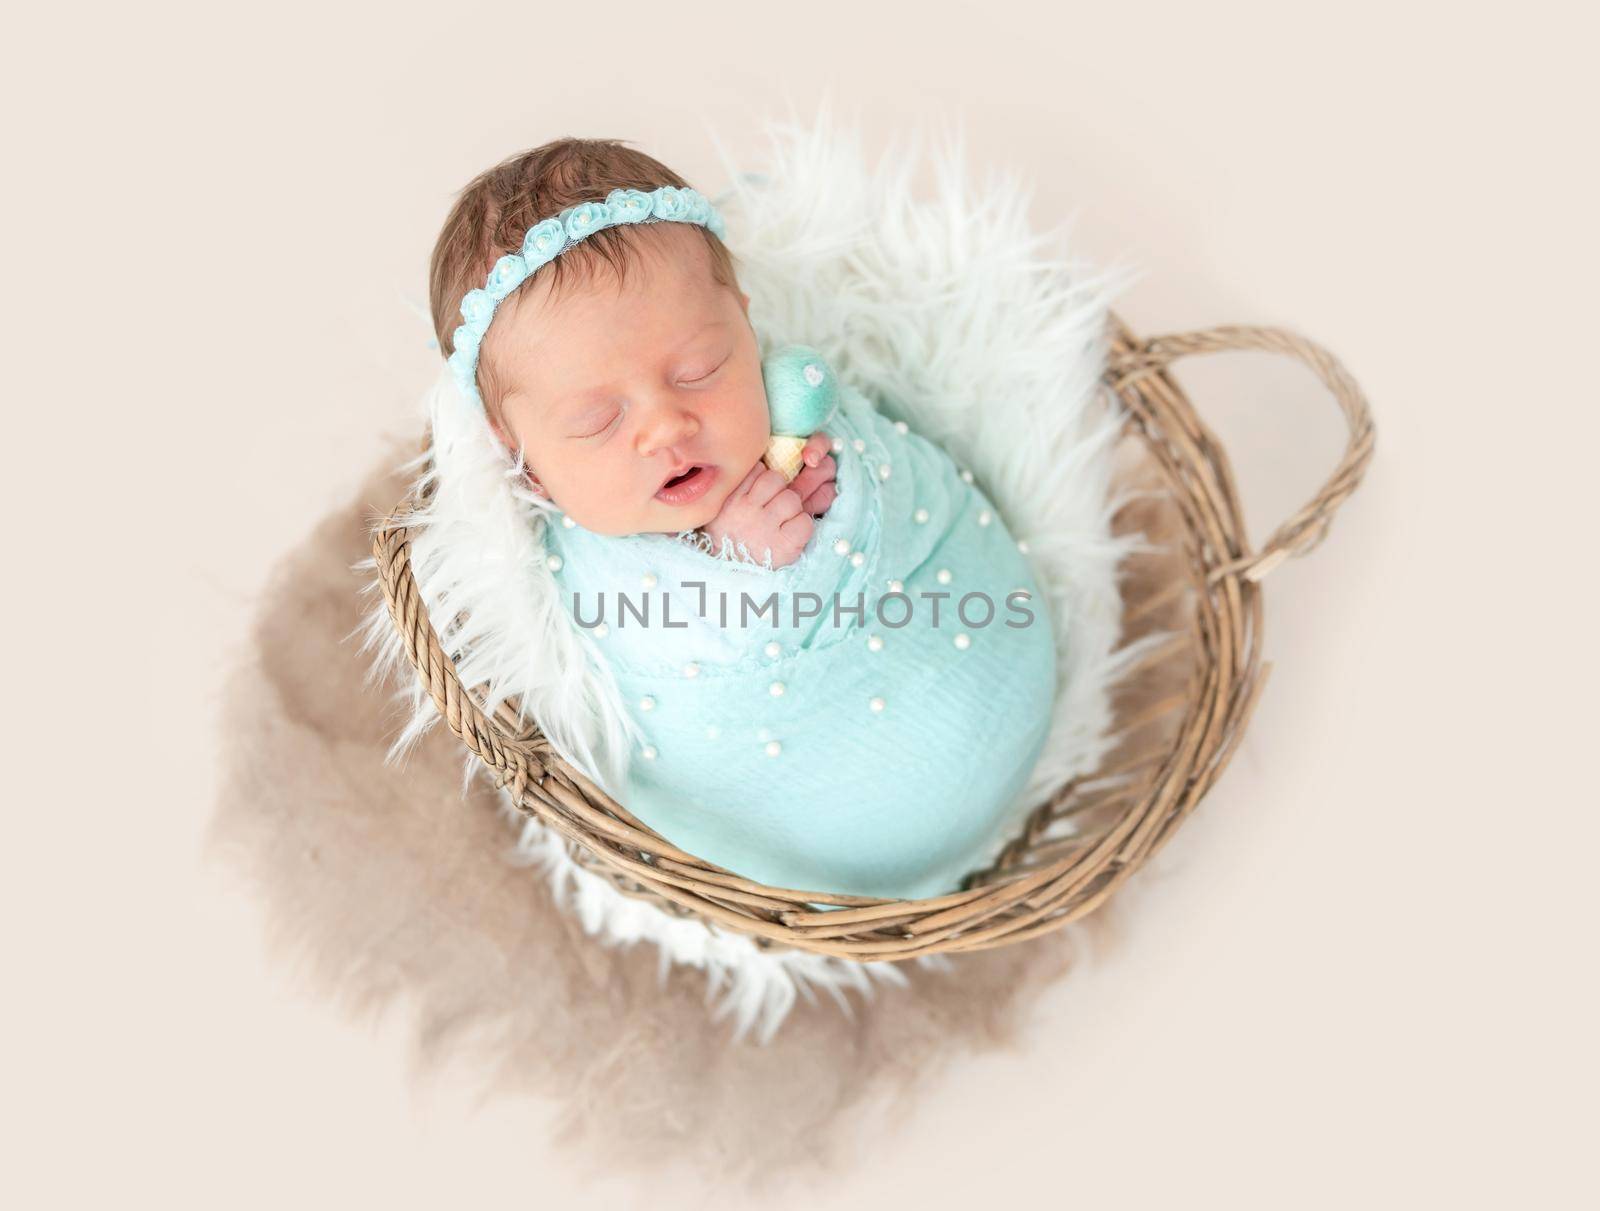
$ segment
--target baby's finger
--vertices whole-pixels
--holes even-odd
[[[749,494],[753,503],[763,506],[769,505],[772,499],[787,488],[788,482],[782,472],[767,467],[763,464],[759,464],[763,469],[749,489]]]
[[[837,497],[837,488],[836,483],[830,480],[819,485],[809,496],[805,497],[803,507],[805,512],[809,515],[817,516],[825,512]]]
[[[771,516],[781,521],[803,513],[803,500],[799,493],[790,488],[786,487],[775,494],[765,507],[765,511]]]
[[[804,498],[808,498],[820,484],[836,478],[837,465],[832,455],[828,454],[816,465],[803,468],[789,485]]]
[[[785,540],[793,543],[798,547],[803,547],[810,538],[814,528],[814,522],[810,515],[801,511],[783,522],[778,528],[778,535]]]
[[[815,467],[820,463],[823,457],[831,450],[832,438],[827,432],[819,430],[809,437],[802,449],[802,461],[806,467]]]
[[[746,474],[730,495],[730,499],[749,492],[763,471],[767,470],[764,462],[758,460]]]

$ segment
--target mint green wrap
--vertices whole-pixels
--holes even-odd
[[[828,431],[843,442],[836,452],[838,494],[798,561],[778,570],[715,555],[672,534],[606,536],[559,524],[547,526],[546,547],[558,556],[563,605],[582,627],[604,616],[606,633],[586,632],[617,680],[625,704],[645,735],[618,800],[673,844],[749,879],[789,889],[907,898],[949,893],[993,848],[1046,740],[1055,692],[1055,641],[1048,605],[996,508],[936,444],[892,425],[860,391],[844,384]],[[619,592],[649,619],[620,609]],[[888,598],[893,580],[910,599]]]

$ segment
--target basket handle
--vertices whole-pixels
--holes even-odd
[[[1244,555],[1212,570],[1207,579],[1212,582],[1232,574],[1256,583],[1290,557],[1306,554],[1324,540],[1335,512],[1358,486],[1374,450],[1375,432],[1367,400],[1355,380],[1332,354],[1308,339],[1285,329],[1245,326],[1222,326],[1156,337],[1138,343],[1114,359],[1113,369],[1121,384],[1144,375],[1163,372],[1182,357],[1230,351],[1254,350],[1280,354],[1304,363],[1328,389],[1345,416],[1349,431],[1347,447],[1336,469],[1313,498],[1276,529],[1258,553]]]

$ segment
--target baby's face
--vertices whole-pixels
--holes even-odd
[[[547,281],[535,280],[502,303],[485,343],[506,390],[501,407],[508,430],[493,426],[510,449],[523,446],[526,463],[553,502],[578,524],[593,532],[611,535],[696,529],[710,521],[764,451],[771,431],[757,342],[747,317],[748,298],[719,285],[711,275],[709,253],[699,232],[679,224],[664,224],[640,234],[650,241],[619,294],[616,279],[602,264],[582,284],[568,282],[552,306]],[[665,482],[691,466],[700,468],[679,485]]]

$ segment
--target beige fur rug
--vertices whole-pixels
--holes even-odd
[[[606,1166],[714,1163],[727,1176],[772,1179],[795,1167],[848,1164],[858,1140],[884,1141],[869,1116],[888,1112],[904,1123],[911,1098],[936,1088],[942,1064],[961,1055],[1017,1046],[1027,1037],[1041,991],[1062,978],[1082,955],[1114,942],[1116,905],[1030,943],[955,957],[949,974],[906,967],[910,988],[880,988],[870,1003],[852,995],[849,1017],[829,998],[798,1006],[773,1042],[731,1044],[728,1025],[709,1022],[701,976],[675,967],[660,985],[652,947],[617,952],[598,944],[553,904],[539,875],[506,862],[514,837],[485,784],[462,791],[462,749],[443,727],[428,734],[402,768],[385,767],[382,756],[399,720],[387,717],[392,687],[370,690],[351,635],[359,620],[357,561],[365,555],[369,521],[401,497],[405,484],[388,471],[410,452],[395,449],[349,505],[332,514],[274,570],[253,630],[253,658],[231,672],[224,702],[225,782],[211,834],[212,850],[245,876],[264,907],[269,947],[312,990],[366,1024],[399,1010],[414,1018],[418,1071],[450,1067],[489,1094],[533,1095],[559,1103],[564,1142],[606,1157]],[[1143,675],[1124,690],[1117,715],[1127,719],[1163,688]]]

